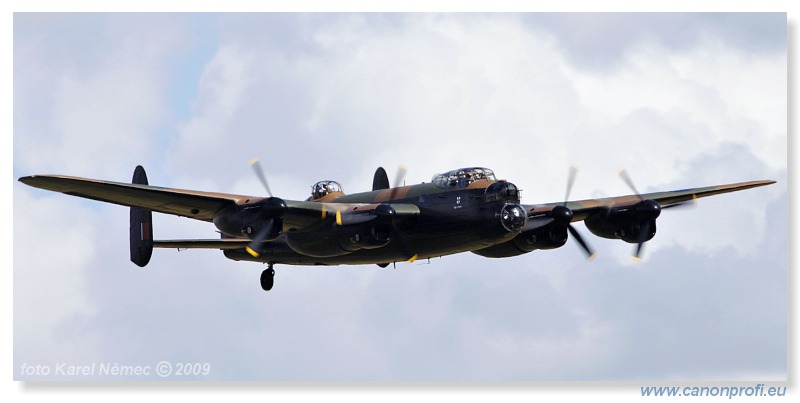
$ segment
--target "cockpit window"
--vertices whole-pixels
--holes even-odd
[[[438,187],[444,189],[463,188],[478,180],[488,180],[495,181],[496,179],[492,169],[475,167],[473,168],[463,168],[436,175],[432,178],[432,183]]]
[[[312,186],[312,199],[319,199],[331,193],[336,192],[342,192],[342,187],[338,182],[334,181],[321,181]]]

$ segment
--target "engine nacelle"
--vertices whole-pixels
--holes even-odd
[[[216,215],[213,220],[216,227],[223,233],[234,237],[245,236],[252,238],[256,236],[266,225],[271,225],[270,231],[265,240],[275,240],[283,231],[283,223],[281,217],[287,208],[285,201],[276,197],[272,197],[257,203],[246,205],[240,205],[234,206],[222,211]]]
[[[350,251],[350,252],[363,249],[374,249],[387,245],[390,239],[391,230],[389,225],[375,224],[369,225],[335,226],[333,232],[334,236],[341,248]]]
[[[656,232],[656,220],[660,213],[661,206],[653,200],[644,200],[636,205],[617,208],[608,208],[588,216],[584,222],[586,226],[593,234],[606,239],[620,239],[629,243],[637,243],[641,241],[647,241],[653,238]],[[641,234],[643,228],[647,229],[647,234]]]
[[[472,252],[478,255],[493,258],[500,258],[516,256],[539,249],[552,249],[560,247],[564,245],[568,238],[568,228],[563,225],[552,224],[521,233],[511,240]]]
[[[630,220],[617,222],[612,220],[591,220],[587,218],[585,221],[586,226],[594,235],[608,239],[620,239],[628,243],[637,244],[640,240],[640,232],[645,223],[644,221],[640,221]],[[647,241],[653,238],[656,233],[656,220],[650,220],[649,225],[649,233],[645,235],[643,241]]]
[[[253,220],[243,227],[242,232],[243,235],[251,239],[255,238],[261,231],[264,227],[270,225],[264,220]],[[273,218],[269,232],[264,241],[271,241],[277,238],[283,231],[283,221],[279,218]]]
[[[373,249],[385,246],[390,242],[391,228],[383,224],[368,223],[360,225],[349,225],[341,226],[334,224],[326,236],[320,236],[324,231],[296,232],[287,233],[287,244],[297,253],[315,257],[331,257],[344,255],[362,249]]]

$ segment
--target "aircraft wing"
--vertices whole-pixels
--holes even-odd
[[[670,191],[649,193],[638,195],[632,195],[574,201],[567,202],[566,207],[572,210],[574,215],[572,221],[581,221],[599,209],[611,207],[623,207],[635,205],[643,200],[654,200],[664,207],[679,204],[699,198],[743,190],[775,183],[771,180],[762,180],[730,184]],[[529,214],[529,216],[550,211],[556,206],[563,205],[563,202],[538,205],[524,205]]]
[[[147,185],[123,183],[75,177],[55,175],[35,175],[19,178],[21,182],[34,187],[59,192],[66,194],[125,206],[142,208],[162,213],[176,215],[211,222],[216,213],[229,205],[245,203],[249,200],[258,199],[258,197],[167,188]]]
[[[244,205],[265,200],[261,197],[179,189],[57,175],[35,175],[20,178],[19,181],[31,186],[75,196],[126,206],[146,209],[161,213],[186,217],[211,222],[216,214],[223,209],[233,205]],[[285,200],[287,211],[281,216],[286,230],[290,229],[301,230],[313,226],[326,219],[334,220],[341,225],[343,218],[346,225],[351,221],[362,221],[374,218],[374,211],[378,204],[348,203],[325,203],[289,200]],[[413,216],[420,212],[415,205],[393,204],[397,216]],[[217,241],[227,248],[232,241]],[[358,215],[352,214],[358,209]]]

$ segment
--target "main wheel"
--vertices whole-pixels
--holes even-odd
[[[275,272],[273,268],[268,268],[262,272],[260,280],[261,286],[264,291],[268,291],[271,290],[274,284],[274,276]]]

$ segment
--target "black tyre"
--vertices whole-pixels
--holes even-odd
[[[263,271],[261,275],[260,281],[262,289],[265,291],[271,290],[274,284],[274,278],[275,270],[270,268]]]

